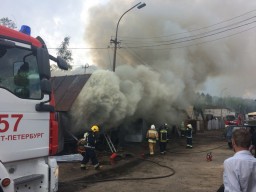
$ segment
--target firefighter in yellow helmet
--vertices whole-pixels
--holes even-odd
[[[86,168],[86,164],[91,160],[92,163],[95,169],[99,169],[100,167],[100,165],[97,159],[96,153],[95,152],[96,136],[95,136],[99,131],[99,127],[97,125],[93,125],[91,128],[91,130],[85,133],[84,136],[85,143],[84,148],[85,146],[85,152],[83,156],[83,159],[81,163],[81,169],[85,170]]]
[[[147,132],[146,137],[148,140],[150,155],[154,155],[156,142],[158,139],[158,133],[155,128],[155,125],[152,124],[150,128]]]

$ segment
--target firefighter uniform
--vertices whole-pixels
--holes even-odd
[[[149,149],[150,155],[154,155],[156,142],[158,139],[158,133],[155,128],[155,125],[151,125],[151,128],[147,131],[146,138],[148,139]]]
[[[86,169],[86,165],[91,159],[92,164],[93,164],[95,169],[98,169],[100,166],[98,161],[97,158],[95,151],[96,138],[95,137],[96,132],[100,131],[99,130],[98,126],[94,126],[90,129],[92,130],[87,132],[84,134],[85,141],[86,141],[84,146],[85,148],[85,153],[83,153],[83,160],[81,162],[81,169]]]
[[[192,148],[192,130],[193,132],[192,125],[190,124],[188,124],[186,130],[186,131],[187,146],[185,147],[189,148]]]
[[[164,125],[160,127],[159,136],[159,142],[160,152],[161,154],[165,154],[166,153],[166,149],[168,138],[167,124],[165,123]]]

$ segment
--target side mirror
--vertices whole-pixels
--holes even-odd
[[[38,105],[37,103],[35,107],[36,111],[41,112],[54,112],[55,111],[53,106],[42,103],[39,103]]]
[[[58,65],[60,69],[67,70],[68,70],[68,64],[67,63],[62,57],[58,56],[57,59],[57,65]]]
[[[49,55],[50,59],[57,63],[57,64],[59,68],[64,70],[68,70],[68,64],[67,63],[62,57],[58,56],[56,57],[58,58],[56,58],[51,55],[50,56]]]
[[[49,55],[47,49],[43,48],[37,48],[37,57],[38,67],[39,71],[40,79],[45,79],[43,78],[50,79],[50,70]]]

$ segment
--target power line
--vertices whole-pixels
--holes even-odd
[[[222,27],[208,31],[194,35],[186,36],[187,37],[182,37],[174,39],[166,40],[156,41],[153,43],[163,43],[179,40],[190,38],[197,37],[201,35],[211,34],[210,33],[212,32],[219,31],[219,30],[227,28],[233,26],[237,25],[246,21],[248,21],[256,17],[256,16],[252,16],[254,17],[251,17],[242,21],[240,21],[236,23],[231,24],[227,26]],[[123,40],[120,41],[125,42],[127,43],[126,44],[137,44],[135,43],[129,43],[132,42],[137,42],[138,44],[138,41],[129,41],[127,42],[125,40],[121,41]],[[145,42],[145,44],[148,44],[153,42]]]
[[[123,59],[125,62],[126,60],[126,58],[118,52],[117,51],[117,55]],[[132,63],[135,64],[137,63]],[[138,62],[137,65],[139,64]]]
[[[66,49],[79,50],[92,49],[90,50],[95,49],[109,49],[109,47],[100,47],[96,48],[98,47],[94,48],[88,48],[84,47],[86,48],[80,47],[82,48],[70,47],[72,48],[68,48]],[[59,48],[47,48],[50,49],[61,49]]]
[[[185,48],[193,46],[200,45],[213,42],[216,41],[227,38],[237,35],[250,30],[254,29],[256,26],[254,26],[250,28],[239,32],[235,33],[234,34],[223,37],[222,37],[215,39],[202,42],[193,44],[187,45],[176,47],[160,48],[154,49],[156,48],[143,48],[143,50],[168,50],[176,49]],[[126,47],[129,48],[131,47]]]
[[[171,41],[175,41],[176,40],[166,41],[166,43],[162,43],[150,45],[136,46],[127,46],[127,48],[144,48],[153,47],[166,46],[170,45],[183,43],[192,41],[208,37],[213,36],[229,31],[242,27],[249,25],[256,22],[256,21],[255,21],[241,25],[218,32],[211,34],[205,35],[198,37],[195,36],[194,38],[193,35],[191,39],[183,40],[175,42],[171,42]],[[249,29],[251,29],[255,27],[255,26],[251,28]],[[225,36],[228,37],[230,36]],[[247,31],[246,29],[245,31]],[[169,42],[171,43],[168,43]]]
[[[123,43],[127,46],[124,48],[146,48],[164,46],[178,44],[182,43],[189,42],[207,37],[213,36],[219,34],[236,29],[242,27],[249,25],[256,22],[256,21],[252,21],[252,22],[241,25],[218,32],[211,34],[207,34],[211,32],[213,31],[211,31],[204,33],[202,33],[207,35],[200,36],[198,36],[202,34],[199,34],[193,36],[189,36],[181,38],[174,39],[166,41],[162,41],[165,43],[154,44],[150,45],[136,46],[128,46],[129,43],[125,42]],[[230,37],[247,31],[252,29],[256,27],[255,26],[248,29],[223,37],[212,40],[207,41],[190,45],[173,48],[167,48],[170,49],[182,48],[195,45],[203,44]],[[77,50],[84,50],[88,49],[93,50],[106,50],[110,49],[109,45],[108,47],[88,48],[77,48],[73,47],[69,48],[66,49]],[[177,41],[182,39],[188,39],[187,40]],[[59,49],[57,48],[47,48],[50,49]],[[219,28],[219,29],[212,30],[214,31],[216,30],[223,29],[221,28]],[[225,28],[229,26],[227,26],[222,28],[224,29]],[[176,41],[178,42],[173,42],[171,41]],[[160,50],[162,49],[158,49],[156,50]],[[191,38],[189,39],[186,38]],[[254,17],[256,17],[255,15]],[[251,19],[250,17],[249,19]],[[122,48],[121,46],[120,48]],[[150,50],[152,50],[151,48]],[[168,43],[169,42],[171,43]]]
[[[144,42],[144,44],[148,44],[150,45],[136,46],[128,46],[128,44],[136,44],[134,43],[130,43],[133,41],[130,41],[122,40],[120,41],[127,45],[126,48],[147,48],[161,46],[165,46],[182,43],[189,42],[200,39],[216,35],[242,27],[255,23],[255,21],[227,29],[224,28],[236,25],[240,23],[242,23],[256,17],[256,15],[252,17],[248,18],[226,26],[215,29],[201,33],[198,34],[185,37],[176,38],[176,39],[158,41],[156,42]],[[256,11],[256,10],[251,10],[253,11],[250,11],[240,15],[227,20],[222,21],[209,26],[196,29],[185,32],[173,34],[165,36],[152,37],[148,38],[143,38],[135,37],[132,39],[150,39],[168,37],[181,34],[185,34],[191,32],[198,31],[212,27],[223,23],[228,22],[243,16]],[[91,47],[93,48],[86,47],[82,47],[78,48],[76,47],[67,48],[67,49],[72,50],[107,50],[111,47],[107,46],[109,47]],[[228,35],[228,36],[220,38],[218,38],[214,40],[206,41],[202,43],[193,44],[196,45],[214,41],[232,36],[234,35]],[[211,34],[211,33],[215,31],[219,31],[220,32],[218,32]],[[50,49],[60,49],[58,48],[47,48]],[[188,47],[186,46],[181,46],[183,47],[179,47],[179,48]],[[220,31],[219,30],[224,29],[226,29],[224,30]],[[246,30],[245,30],[241,32],[248,31]],[[235,34],[239,34],[240,32],[239,33],[235,33]],[[153,43],[157,43],[158,44],[153,44]],[[251,29],[255,27],[250,28]]]
[[[125,50],[126,50],[133,56],[137,59],[138,59],[139,62],[145,65],[147,65],[147,63],[135,52],[131,50],[133,49],[125,48]]]
[[[140,39],[150,39],[161,38],[173,36],[183,34],[190,33],[196,31],[198,31],[204,29],[210,28],[217,25],[227,22],[228,22],[243,16],[256,11],[256,10],[251,10],[253,11],[249,11],[238,16],[231,18],[230,19],[219,22],[212,25],[210,25],[208,26],[195,29],[184,32],[176,33],[168,35],[159,36],[153,37],[147,37],[149,38],[143,37],[138,37],[122,36],[118,36],[124,38]]]

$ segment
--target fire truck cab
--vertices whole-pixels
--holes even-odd
[[[224,119],[225,127],[227,127],[231,125],[235,125],[239,126],[237,125],[242,125],[242,115],[239,114],[237,118],[235,115],[226,115]]]
[[[47,48],[44,42],[40,37],[34,38],[30,36],[30,28],[23,25],[20,31],[13,30],[0,25],[0,127],[0,192],[52,192],[58,190],[58,166],[56,160],[49,155],[53,155],[57,152],[58,142],[58,126],[54,112],[54,98],[51,90],[50,77],[50,59],[55,61],[61,69],[67,69],[67,64],[63,59],[49,55]]]

